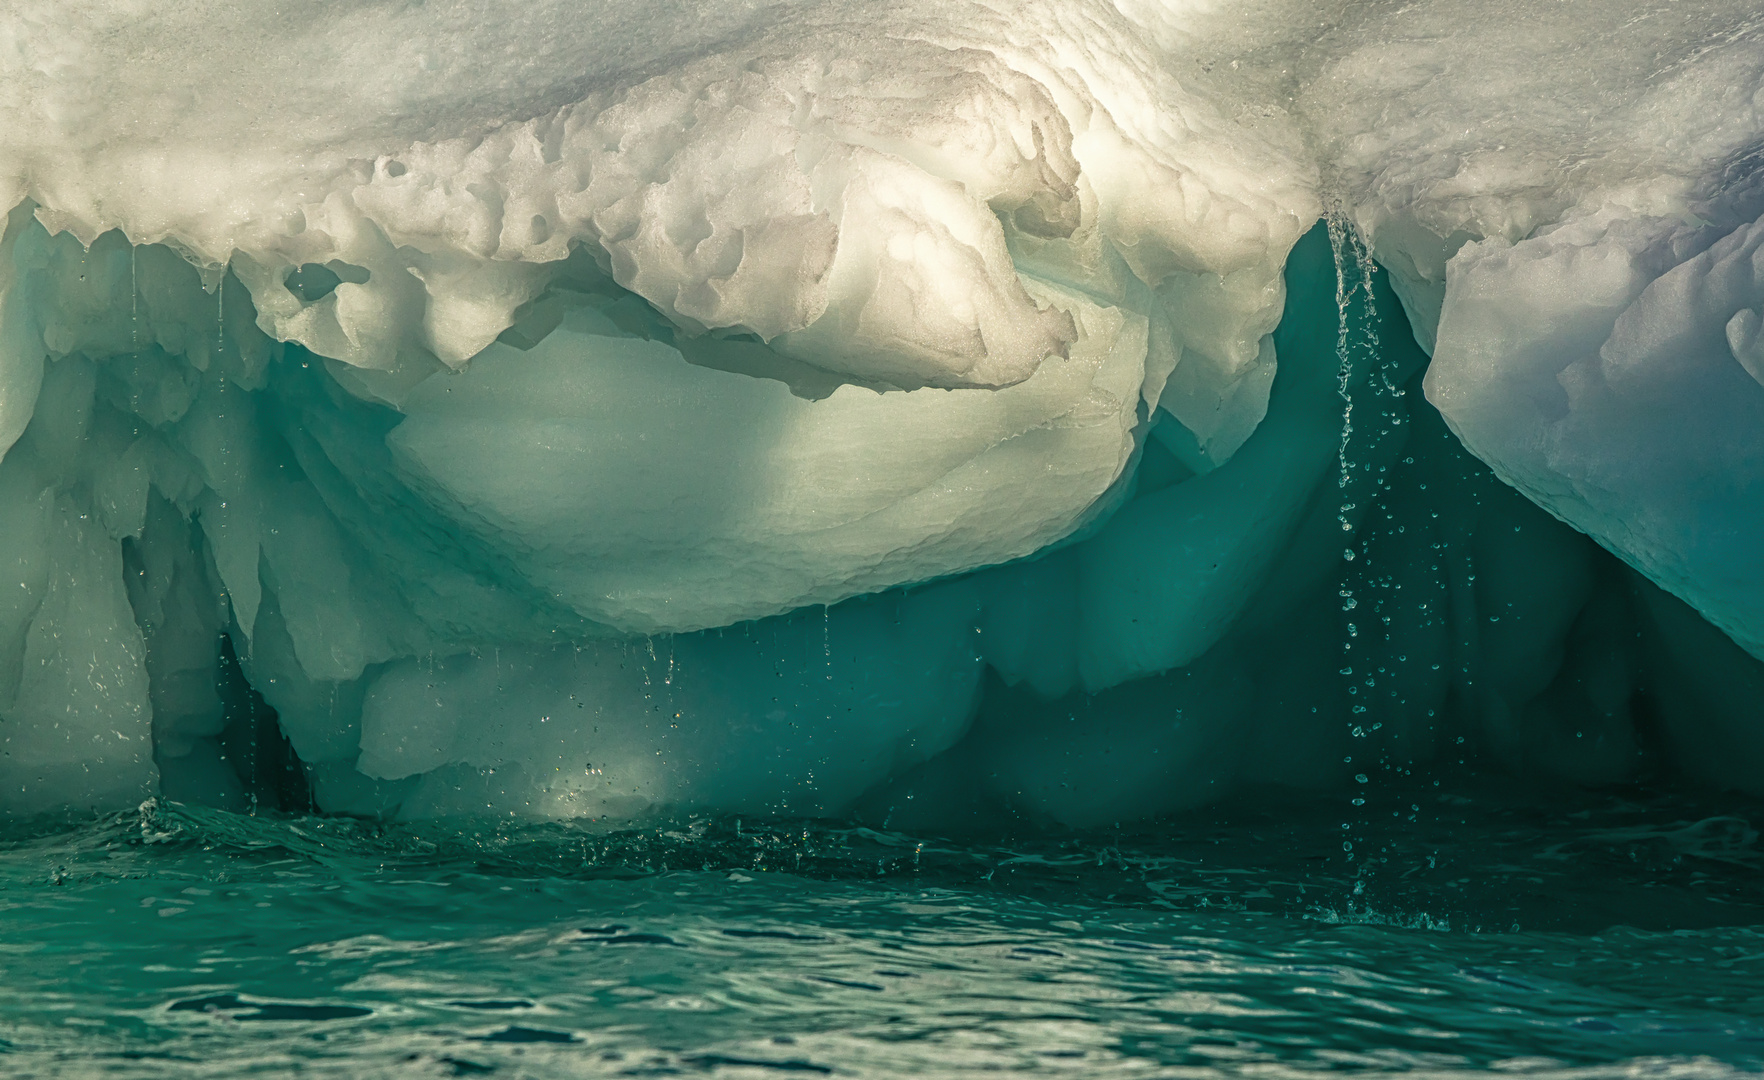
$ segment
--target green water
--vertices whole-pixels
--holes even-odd
[[[957,843],[828,824],[694,820],[640,830],[484,823],[384,827],[341,819],[253,817],[159,803],[103,821],[14,823],[0,845],[0,1071],[6,1077],[418,1076],[858,1076],[1281,1077],[1315,1072],[1699,1077],[1747,1074],[1764,1064],[1764,863],[1752,825],[1764,807],[1652,792],[1562,796],[1544,806],[1506,789],[1417,790],[1411,815],[1343,822],[1330,807],[1237,805],[1138,831]],[[1348,860],[1343,825],[1358,839]]]

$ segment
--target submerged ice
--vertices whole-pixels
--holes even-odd
[[[932,824],[979,812],[1093,825],[1205,803],[1244,783],[1327,788],[1466,754],[1563,782],[1614,783],[1660,767],[1755,790],[1764,760],[1764,579],[1756,555],[1764,380],[1764,21],[1745,4],[1266,3],[762,4],[285,4],[277,9],[95,2],[15,6],[0,31],[0,673],[0,806],[11,812],[127,804],[152,794],[236,806],[281,792],[336,812],[637,817],[672,809],[867,815]]]

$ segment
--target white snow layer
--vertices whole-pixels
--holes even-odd
[[[1384,760],[1426,761],[1456,719],[1494,756],[1583,780],[1621,776],[1637,754],[1630,699],[1692,686],[1717,654],[1730,682],[1758,676],[1669,597],[1611,573],[1566,529],[1476,479],[1403,388],[1431,354],[1426,397],[1495,473],[1764,657],[1764,164],[1764,14],[1741,0],[1312,2],[1297,0],[837,0],[430,0],[414,3],[14,0],[0,20],[0,516],[0,806],[116,805],[151,792],[240,799],[241,677],[273,708],[324,808],[376,813],[634,814],[674,806],[836,813],[910,784],[974,787],[1067,822],[1103,821],[1206,801],[1237,780],[1334,783],[1343,739],[1407,737]],[[1764,720],[1741,693],[1667,710],[1706,778],[1757,786]],[[1600,620],[1679,642],[1646,678],[1601,668]],[[1327,212],[1335,231],[1290,268],[1296,243]]]

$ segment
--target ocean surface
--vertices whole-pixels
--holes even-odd
[[[1723,1077],[1764,1068],[1764,854],[1757,841],[1764,805],[1660,791],[1539,794],[1523,785],[1470,784],[1449,791],[1420,784],[1385,794],[1376,813],[1337,801],[1274,805],[1253,800],[1130,830],[951,840],[820,822],[688,819],[633,829],[479,821],[392,825],[312,817],[232,814],[159,800],[105,819],[14,821],[0,839],[0,1077],[464,1076],[1283,1077],[1322,1074]]]

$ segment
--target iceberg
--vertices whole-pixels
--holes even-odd
[[[1467,756],[1560,783],[1616,783],[1667,768],[1712,785],[1764,790],[1764,563],[1764,16],[1737,0],[1644,5],[1156,0],[645,2],[435,0],[411,5],[22,0],[0,24],[0,812],[118,807],[155,795],[234,808],[270,804],[391,818],[489,814],[628,820],[684,811],[868,816],[935,827],[973,813],[1088,826],[1196,807],[1246,785],[1334,789]]]

